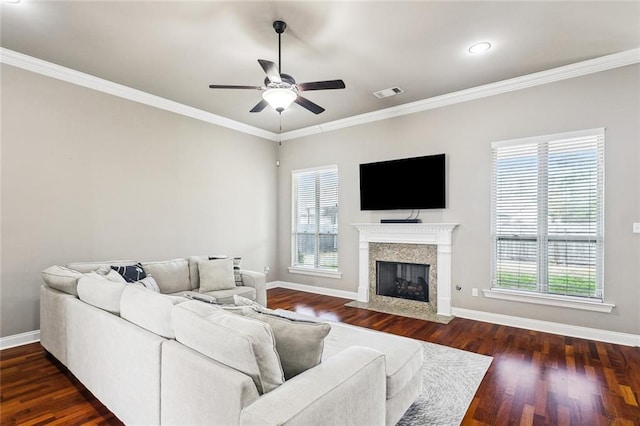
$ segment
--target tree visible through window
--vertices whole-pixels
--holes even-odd
[[[492,214],[493,268],[492,287],[560,295],[602,299],[603,208],[604,128],[556,135],[493,143],[492,147],[493,159],[492,182]]]
[[[293,172],[293,201],[292,266],[337,271],[338,265],[338,176],[337,167],[331,167]]]

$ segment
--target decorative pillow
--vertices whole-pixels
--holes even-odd
[[[321,360],[324,347],[324,340],[332,328],[330,324],[291,320],[273,314],[256,312],[250,308],[242,312],[244,316],[262,321],[270,325],[275,338],[276,346],[286,380],[287,380],[319,364]]]
[[[42,276],[47,286],[63,292],[77,296],[77,284],[78,280],[83,274],[75,270],[60,266],[55,265],[50,267],[49,267],[42,271]]]
[[[226,312],[218,307],[194,301],[187,301],[173,307],[173,322],[176,340],[189,347],[219,362],[244,373],[252,378],[260,395],[274,389],[284,382],[284,376],[275,346],[273,334],[269,325],[264,322]]]
[[[241,257],[234,257],[233,260],[233,269],[236,286],[240,286],[243,285],[240,271]]]
[[[160,293],[160,289],[157,283],[154,278],[150,275],[148,275],[144,278],[132,284],[134,284],[139,285],[147,289],[151,290],[155,292]]]
[[[110,269],[107,273],[103,274],[102,274],[98,271],[95,272],[103,276],[107,279],[111,281],[116,282],[127,283],[127,282],[123,276],[121,275],[116,271],[112,269]]]
[[[198,266],[200,282],[200,291],[201,293],[219,290],[227,290],[235,288],[235,283],[233,271],[233,259],[218,259],[216,260],[211,260],[198,262]]]
[[[128,283],[132,283],[143,279],[147,276],[140,262],[134,265],[128,266],[118,266],[112,265],[111,268],[120,274]]]
[[[233,300],[235,305],[238,306],[247,306],[255,308],[259,310],[264,308],[263,306],[253,300],[250,299],[239,295],[233,295]]]

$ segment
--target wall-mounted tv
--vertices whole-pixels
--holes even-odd
[[[445,208],[445,154],[434,155],[370,163],[360,164],[360,206],[362,210],[436,209]]]

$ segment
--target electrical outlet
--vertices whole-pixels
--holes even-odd
[[[264,267],[264,272],[265,274],[269,274],[270,268],[267,266]]]
[[[473,288],[472,291],[472,296],[477,297],[478,295],[478,290],[477,288]]]
[[[633,223],[633,233],[640,233],[640,223]]]

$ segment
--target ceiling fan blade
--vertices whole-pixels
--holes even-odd
[[[259,90],[263,90],[263,87],[259,86],[238,85],[216,85],[212,84],[208,86],[210,87],[208,88],[217,89],[244,89]]]
[[[324,81],[310,82],[297,84],[298,89],[301,91],[322,90],[337,89],[344,89],[346,86],[343,80],[327,80],[329,81]]]
[[[266,74],[270,81],[274,83],[281,83],[282,80],[278,71],[276,64],[268,60],[258,59],[258,61]]]
[[[253,107],[250,111],[252,113],[261,112],[268,104],[265,100],[261,100],[260,102]]]
[[[319,114],[326,110],[325,109],[311,101],[299,95],[298,95],[294,102],[307,109],[315,114]]]

